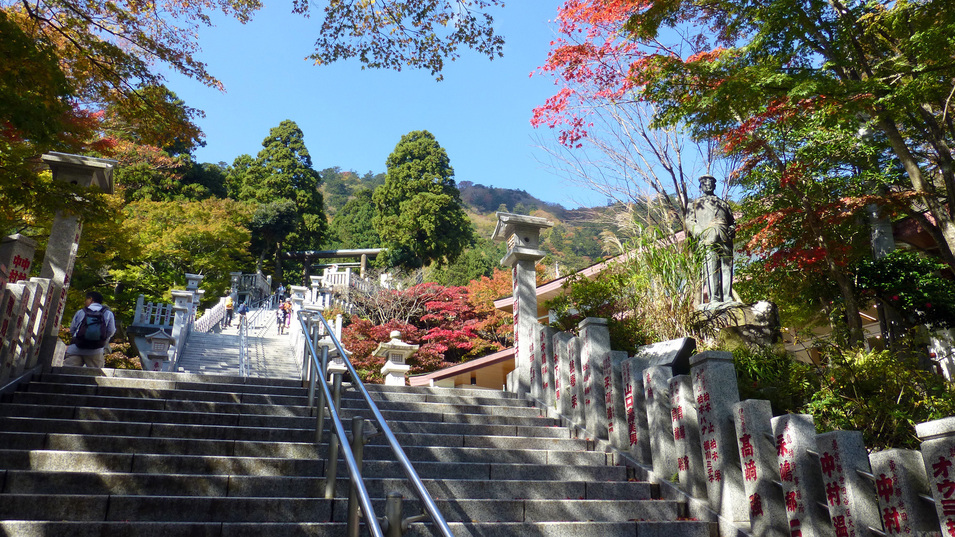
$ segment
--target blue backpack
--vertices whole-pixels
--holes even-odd
[[[105,313],[109,310],[105,307],[97,311],[92,311],[87,307],[83,308],[84,315],[76,332],[73,336],[71,343],[77,347],[83,349],[96,349],[105,348],[107,341],[107,335]]]

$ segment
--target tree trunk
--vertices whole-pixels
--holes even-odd
[[[894,122],[883,115],[879,119],[880,126],[887,137],[894,152],[902,163],[915,191],[935,220],[939,233],[935,237],[944,259],[955,269],[955,264],[951,263],[955,256],[955,224],[945,205],[941,203],[935,191],[934,185],[925,178],[914,157],[905,143],[905,141]],[[955,195],[955,191],[947,194]]]
[[[284,276],[281,259],[282,243],[277,241],[274,254],[274,281],[281,283],[284,282]]]

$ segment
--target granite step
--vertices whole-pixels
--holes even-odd
[[[324,500],[327,445],[314,445],[316,420],[307,404],[307,391],[298,380],[212,375],[56,368],[0,404],[0,535],[141,535],[145,536],[344,535],[348,486],[347,470],[340,462],[334,500]],[[456,536],[544,536],[713,537],[711,524],[684,520],[687,508],[683,503],[656,499],[656,486],[632,481],[614,454],[595,450],[595,442],[581,438],[515,395],[476,389],[414,388],[375,385],[367,387]],[[380,434],[369,441],[362,471],[379,515],[386,495],[394,490],[405,495],[405,514],[417,514],[421,508]],[[347,428],[353,416],[370,417],[370,412],[346,385],[342,415]],[[413,524],[407,536],[433,536],[430,524]]]
[[[326,480],[322,477],[122,473],[56,472],[33,470],[0,470],[0,492],[19,494],[68,494],[174,496],[315,497],[323,497]],[[614,481],[599,482],[562,480],[558,481],[537,480],[531,481],[506,480],[502,481],[437,479],[422,479],[423,483],[435,498],[510,499],[566,499],[570,498],[608,500],[616,499],[637,500],[648,500],[652,498],[653,486],[646,482]],[[366,485],[372,498],[384,498],[388,492],[396,491],[409,498],[414,496],[404,478],[367,478]],[[335,497],[346,497],[350,481],[340,477],[336,482]]]
[[[266,535],[273,537],[346,537],[345,523],[206,523],[184,522],[84,522],[0,520],[0,533],[22,537],[46,537],[52,535],[69,535],[75,537],[259,537]],[[713,537],[710,523],[691,521],[649,522],[645,521],[601,522],[595,521],[573,522],[548,522],[533,523],[513,522],[484,522],[448,523],[455,537],[516,537],[520,536],[551,537]],[[438,535],[429,524],[417,523],[411,525],[405,537],[432,537]]]

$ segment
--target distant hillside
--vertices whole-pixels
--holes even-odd
[[[558,204],[542,201],[523,190],[492,187],[463,181],[457,184],[466,211],[473,224],[481,248],[486,248],[497,221],[495,213],[499,211],[545,217],[555,223],[553,227],[542,232],[542,248],[548,254],[542,262],[548,278],[581,269],[599,261],[605,256],[600,235],[611,227],[607,223],[595,223],[597,213],[605,212],[607,208],[569,210]],[[327,217],[331,220],[360,187],[373,189],[384,182],[385,174],[366,173],[362,175],[335,167],[321,171],[323,182],[322,188]]]
[[[470,181],[463,181],[458,184],[462,200],[469,208],[478,213],[509,212],[521,214],[530,214],[540,209],[562,220],[568,218],[568,211],[561,205],[542,201],[523,190],[492,187],[476,184]]]

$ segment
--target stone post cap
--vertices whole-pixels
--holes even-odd
[[[582,329],[586,327],[591,325],[600,326],[607,326],[609,321],[605,318],[599,317],[586,317],[578,323],[578,328]]]
[[[42,161],[50,167],[55,180],[76,184],[85,187],[96,187],[108,194],[113,194],[113,185],[112,172],[118,161],[57,152],[48,152],[41,156]]]
[[[175,306],[185,306],[192,303],[194,295],[191,291],[178,290],[174,290],[171,292],[174,302]]]
[[[498,221],[492,235],[492,240],[507,241],[510,250],[516,247],[535,249],[539,246],[539,236],[542,229],[553,227],[553,223],[545,218],[497,212]]]
[[[695,355],[690,358],[690,365],[691,367],[705,363],[709,361],[718,362],[733,362],[733,356],[731,352],[721,351],[705,351]]]
[[[31,248],[35,249],[37,245],[36,241],[30,237],[18,233],[7,236],[0,237],[0,243],[17,242]]]
[[[916,424],[915,429],[916,434],[923,442],[929,440],[951,436],[955,435],[955,417],[948,417],[940,419]]]
[[[196,289],[201,282],[204,278],[204,275],[186,273],[185,276],[187,283],[186,289]]]
[[[518,261],[537,261],[544,257],[545,253],[539,249],[541,229],[552,227],[553,223],[544,218],[497,212],[498,221],[492,236],[492,240],[507,242],[508,250],[507,254],[500,264],[507,266],[513,266]]]

